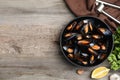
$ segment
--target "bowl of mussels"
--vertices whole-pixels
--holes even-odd
[[[87,66],[85,67],[95,66],[101,63],[107,59],[107,58],[111,52],[113,48],[113,38],[112,33],[109,27],[109,26],[99,19],[94,17],[80,17],[71,21],[63,30],[61,35],[60,36],[60,47],[63,54],[68,61],[75,65],[80,66]]]

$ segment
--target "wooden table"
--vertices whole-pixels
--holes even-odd
[[[76,73],[76,69],[81,68],[83,67],[76,67],[67,62],[62,55],[59,48],[59,36],[61,31],[66,24],[70,21],[75,18],[67,8],[63,0],[12,0],[0,0],[0,80],[93,80],[91,79],[90,79],[90,75],[91,71],[96,67],[87,68],[83,68],[85,71],[85,73],[81,75],[77,75]],[[102,64],[98,66],[108,66],[108,65],[107,61]],[[108,80],[108,76],[100,80]]]

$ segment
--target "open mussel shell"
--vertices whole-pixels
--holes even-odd
[[[76,33],[66,33],[65,36],[65,38],[76,36]]]
[[[65,38],[72,36],[72,33],[67,33],[66,35],[65,33]]]
[[[74,57],[74,55],[70,53],[69,52],[68,57],[71,59],[75,58]]]
[[[90,57],[90,64],[93,64],[95,61],[95,57],[96,56],[92,55]]]
[[[93,26],[91,22],[87,23],[89,24],[89,31],[93,31]]]
[[[71,53],[73,53],[74,50],[72,50],[74,49],[68,46],[63,46],[63,48],[66,52]]]
[[[66,33],[64,36],[67,41],[70,40],[74,39],[75,37],[78,41],[83,39],[82,35],[81,34],[73,33]]]
[[[81,30],[81,31],[83,34],[87,34],[93,31],[93,27],[91,22],[87,22],[89,23],[84,24]]]
[[[92,47],[91,45],[91,49],[96,50],[100,50],[100,46],[96,44],[95,43]]]
[[[78,35],[75,33],[66,33],[64,37],[67,39],[65,40],[70,40],[76,37]]]
[[[77,40],[82,40],[83,38],[81,34],[79,34],[76,36]]]
[[[77,22],[76,21],[74,22],[67,27],[66,30],[71,31],[77,26]]]
[[[87,34],[89,31],[89,24],[85,24],[83,28],[84,29],[84,33]]]
[[[111,31],[106,28],[98,28],[98,31],[104,35],[107,35],[105,36],[110,35],[113,33]]]
[[[77,29],[79,33],[79,31],[84,24],[84,23],[85,22],[82,21],[78,22],[78,23],[75,28],[76,31]]]
[[[102,39],[104,37],[101,35],[95,34],[91,36],[93,37],[91,38],[98,39]]]
[[[99,54],[94,50],[90,48],[88,48],[88,50],[91,54],[96,56],[97,55]]]
[[[82,45],[87,45],[91,42],[88,40],[81,40],[77,42],[79,43],[77,44]]]
[[[82,59],[84,58],[79,57],[78,56],[77,60],[84,65],[87,65],[89,63],[86,61]]]
[[[105,45],[103,44],[102,43],[101,48],[102,50],[106,50],[107,49]]]
[[[93,17],[80,17],[70,22],[65,28],[62,33],[60,37],[60,44],[61,50],[66,59],[73,64],[79,66],[85,66],[85,67],[98,65],[99,64],[103,62],[109,55],[112,49],[113,45],[113,41],[112,34],[109,28],[105,23],[98,19]]]

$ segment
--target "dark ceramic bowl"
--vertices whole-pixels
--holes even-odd
[[[71,63],[77,66],[84,66],[86,67],[95,66],[101,63],[107,59],[107,58],[111,52],[113,48],[113,38],[112,33],[109,27],[109,26],[99,19],[94,17],[81,17],[77,18],[73,20],[69,23],[67,25],[63,30],[60,36],[60,47],[63,54],[66,59]],[[65,48],[62,48],[66,45],[68,46],[67,42],[68,43],[70,41],[65,38],[65,34],[69,33],[73,33],[77,34],[76,33],[83,36],[87,35],[83,33],[82,32],[84,28],[84,26],[80,26],[82,27],[78,30],[77,31],[73,29],[74,30],[67,30],[69,26],[75,22],[76,22],[76,25],[74,25],[74,28],[78,25],[80,25],[79,23],[82,21],[84,21],[86,25],[85,19],[86,20],[90,22],[91,22],[93,29],[92,33],[96,32],[96,31],[101,35],[103,35],[103,36],[100,40],[100,41],[98,39],[97,43],[99,44],[99,41],[100,43],[102,42],[106,45],[106,49],[105,51],[101,50],[97,51],[93,50],[98,53],[97,54],[97,57],[96,55],[94,55],[94,60],[91,59],[93,59],[92,56],[90,59],[90,55],[91,56],[93,55],[88,51],[88,49],[90,46],[91,45],[87,45],[86,49],[85,47],[81,47],[81,45],[79,46],[80,45],[76,45],[77,40],[76,39],[71,43],[73,50],[72,49],[70,53],[72,54],[71,57],[72,57],[71,59],[68,50],[67,52],[68,47]],[[104,35],[104,34],[103,34],[96,30],[101,27],[107,29],[108,33]],[[79,57],[77,58],[76,59],[74,55],[77,53],[74,53],[74,52],[76,48],[76,46],[78,46],[77,50],[81,52],[80,53],[76,55],[79,55]],[[84,54],[82,53],[84,53],[88,54],[88,58],[85,57],[87,56],[83,56]],[[103,54],[102,53],[106,54],[104,55],[106,56],[103,56],[105,58],[100,58],[102,57]],[[85,63],[84,65],[82,61],[85,61],[87,62],[87,64]],[[92,38],[88,39],[93,41],[94,39]],[[94,61],[92,63],[88,61],[90,61],[90,60]],[[88,33],[91,36],[94,34]],[[82,58],[82,60],[81,59],[77,59],[80,58]],[[102,55],[100,56],[98,56],[98,55]],[[91,43],[93,43],[92,41]]]

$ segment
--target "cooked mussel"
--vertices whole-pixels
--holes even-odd
[[[67,33],[63,36],[66,38],[67,38],[73,35],[73,33]]]
[[[95,56],[93,54],[90,58],[90,63],[93,64],[95,59]]]
[[[90,47],[94,50],[100,50],[100,46],[96,44],[94,44],[94,45]]]
[[[86,65],[89,63],[86,61],[82,61],[83,64]]]
[[[71,30],[73,26],[72,25],[72,24],[68,26],[67,29],[67,30]]]
[[[67,30],[70,31],[71,31],[76,27],[77,23],[76,21],[74,22],[67,27]]]
[[[75,29],[78,30],[79,30],[81,26],[79,25],[77,25]]]
[[[77,34],[75,33],[69,33],[65,34],[65,36],[66,40],[70,40],[74,38]]]
[[[89,32],[89,25],[87,24],[85,24],[84,28],[84,32],[87,33]]]
[[[88,50],[91,54],[96,55],[98,55],[98,53],[92,49],[90,48],[88,48]]]
[[[93,27],[91,22],[89,22],[89,30],[92,31],[93,31]]]
[[[111,35],[113,33],[111,31],[105,28],[98,28],[98,31],[105,35]]]
[[[81,40],[82,39],[82,35],[78,34],[80,35],[77,35],[77,40]]]
[[[73,59],[74,57],[74,55],[70,53],[68,55],[69,58]]]
[[[79,42],[78,40],[78,44],[85,45],[87,45],[91,42],[87,40],[80,40]]]
[[[75,55],[75,59],[79,62],[77,63],[83,63],[81,64],[87,65],[88,64],[87,59],[86,61],[84,57],[80,55],[81,53],[79,55]]]
[[[103,37],[101,36],[96,34],[91,36],[95,39],[101,39]]]
[[[89,62],[85,61],[79,57],[79,58],[76,59],[82,63],[82,64],[87,65],[88,63]]]
[[[72,50],[74,49],[67,46],[63,46],[63,49],[69,53],[73,53],[74,50]]]
[[[101,44],[101,49],[104,50],[106,50],[106,46],[103,44],[102,46]]]
[[[93,28],[92,23],[88,22],[89,23],[84,24],[82,30],[81,29],[82,33],[83,33],[87,34],[91,32],[92,30],[93,32]]]
[[[96,50],[100,50],[100,46],[99,45],[94,43],[90,43],[90,45],[91,49]]]
[[[67,51],[69,53],[73,53],[73,49],[72,48],[68,48]]]
[[[77,25],[75,29],[78,30],[80,30],[81,26],[82,27],[84,23],[83,21],[80,21]]]

